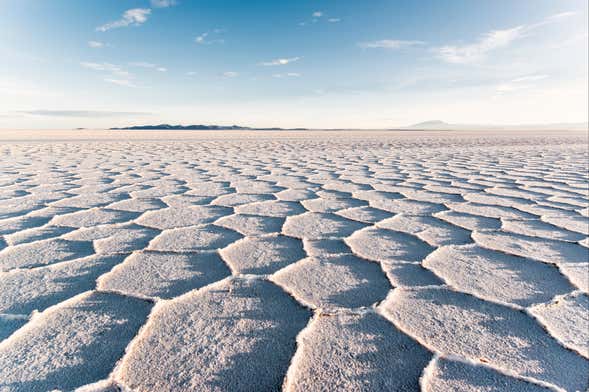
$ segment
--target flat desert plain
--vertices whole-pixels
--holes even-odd
[[[305,132],[233,132],[13,131],[0,135],[0,391],[380,391],[587,391],[589,369],[588,142],[586,133],[520,132],[516,133],[327,131]]]

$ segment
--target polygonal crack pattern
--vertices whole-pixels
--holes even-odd
[[[284,390],[288,391],[367,390],[496,391],[587,390],[589,365],[588,155],[585,138],[572,135],[511,137],[453,136],[420,136],[368,133],[339,138],[320,133],[287,138],[268,133],[254,139],[198,135],[184,140],[6,143],[0,146],[0,339],[0,391],[90,390],[183,391]]]

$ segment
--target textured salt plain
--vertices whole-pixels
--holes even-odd
[[[0,391],[275,391],[505,391],[588,390],[589,368],[589,301],[587,137],[581,134],[558,135],[525,133],[499,136],[459,133],[354,132],[144,133],[9,133],[0,144]]]

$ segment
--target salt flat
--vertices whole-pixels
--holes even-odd
[[[589,386],[589,215],[587,134],[579,133],[521,132],[516,133],[355,131],[231,132],[14,131],[0,135],[0,391],[268,391],[416,391],[586,391]]]

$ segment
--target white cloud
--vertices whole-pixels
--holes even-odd
[[[160,72],[166,72],[167,68],[160,66],[156,64],[147,62],[140,61],[138,62],[133,62],[129,63],[129,66],[136,67],[152,69],[154,69]]]
[[[96,28],[97,32],[98,31],[104,32],[114,28],[125,27],[130,25],[137,26],[142,24],[146,22],[150,13],[151,13],[151,9],[141,8],[136,8],[134,9],[130,9],[124,12],[121,19],[111,22],[105,24]]]
[[[516,78],[512,80],[512,82],[517,82],[515,83],[522,82],[536,81],[548,78],[548,75],[542,74],[538,74],[540,75],[529,75]]]
[[[104,43],[97,41],[88,41],[88,46],[92,48],[101,48],[105,46]]]
[[[299,60],[302,57],[294,57],[290,58],[282,58],[271,60],[272,61],[264,62],[260,63],[260,65],[265,66],[274,66],[285,65]]]
[[[534,75],[528,75],[512,79],[510,82],[500,84],[495,88],[496,92],[500,94],[507,93],[519,90],[528,89],[535,86],[530,82],[534,82],[548,78],[548,75],[542,74],[536,74]]]
[[[208,35],[208,32],[206,32],[200,35],[195,38],[195,42],[199,44],[203,44],[205,43],[205,39]]]
[[[322,11],[316,11],[311,14],[311,19],[308,21],[303,21],[298,23],[299,26],[304,26],[308,24],[309,23],[317,23],[321,20],[325,20],[327,22],[332,23],[336,23],[341,21],[341,19],[340,18],[332,17],[325,19],[326,14]]]
[[[80,65],[85,68],[100,72],[104,72],[110,74],[110,76],[103,78],[105,82],[131,88],[138,87],[129,79],[134,77],[133,75],[117,65],[109,63],[103,62],[105,63],[82,62],[81,61]]]
[[[117,65],[105,62],[101,63],[87,62],[82,62],[79,64],[83,67],[96,71],[107,72],[120,77],[126,77],[130,76],[130,73],[124,70]]]
[[[205,32],[194,38],[195,43],[203,45],[220,44],[224,43],[224,39],[207,39],[211,34],[210,32]],[[224,33],[225,29],[213,29],[213,34],[220,34]]]
[[[387,39],[381,40],[360,43],[359,46],[363,48],[374,48],[395,49],[401,49],[407,47],[421,45],[426,44],[422,41],[412,40],[392,40]]]
[[[137,87],[137,85],[131,80],[134,79],[134,75],[117,65],[105,62],[100,63],[90,62],[81,62],[80,65],[85,68],[95,71],[102,72],[111,75],[106,75],[103,80],[108,83],[126,87]],[[160,72],[166,72],[167,69],[152,63],[146,62],[132,62],[127,65],[134,67],[138,67],[150,69],[153,69]]]
[[[137,87],[132,81],[125,79],[119,79],[105,78],[104,81],[110,83],[115,84],[121,86],[133,88]]]
[[[190,76],[194,76],[198,73],[194,71],[189,71],[185,73],[187,74],[185,75]]]
[[[86,68],[92,69],[98,71],[109,71],[109,72],[118,70],[121,69],[117,66],[109,63],[99,63],[85,62],[81,62],[80,65]]]
[[[151,0],[150,2],[152,7],[157,8],[165,8],[173,6],[177,4],[177,1],[175,0]]]
[[[222,75],[227,78],[233,78],[239,76],[239,74],[238,72],[228,71],[226,73],[225,71]]]
[[[475,63],[484,60],[489,52],[508,46],[519,39],[528,36],[534,30],[549,24],[553,24],[576,14],[575,12],[563,12],[549,16],[534,24],[517,26],[509,29],[497,30],[493,30],[483,35],[479,40],[474,43],[465,45],[450,45],[434,48],[434,52],[443,60],[450,63],[461,64]]]
[[[555,14],[552,15],[545,18],[539,22],[532,24],[526,27],[528,31],[532,30],[551,24],[558,23],[569,17],[576,15],[576,12],[568,11],[570,12],[563,12]]]
[[[285,73],[273,74],[272,77],[277,78],[294,77],[300,77],[301,75],[300,73],[296,73],[293,72],[289,73]]]
[[[472,44],[457,46],[448,45],[433,49],[440,59],[450,63],[462,64],[478,62],[484,59],[488,53],[497,49],[505,47],[509,45],[514,41],[522,37],[525,31],[525,26],[518,26],[513,28],[501,30],[494,30],[485,34],[476,42]]]
[[[141,62],[133,62],[129,63],[130,66],[146,68],[155,68],[156,66],[156,64],[145,62],[139,61]]]
[[[564,12],[556,14],[553,15],[547,18],[548,20],[552,20],[564,18],[576,15],[576,12],[568,11],[569,12]]]

